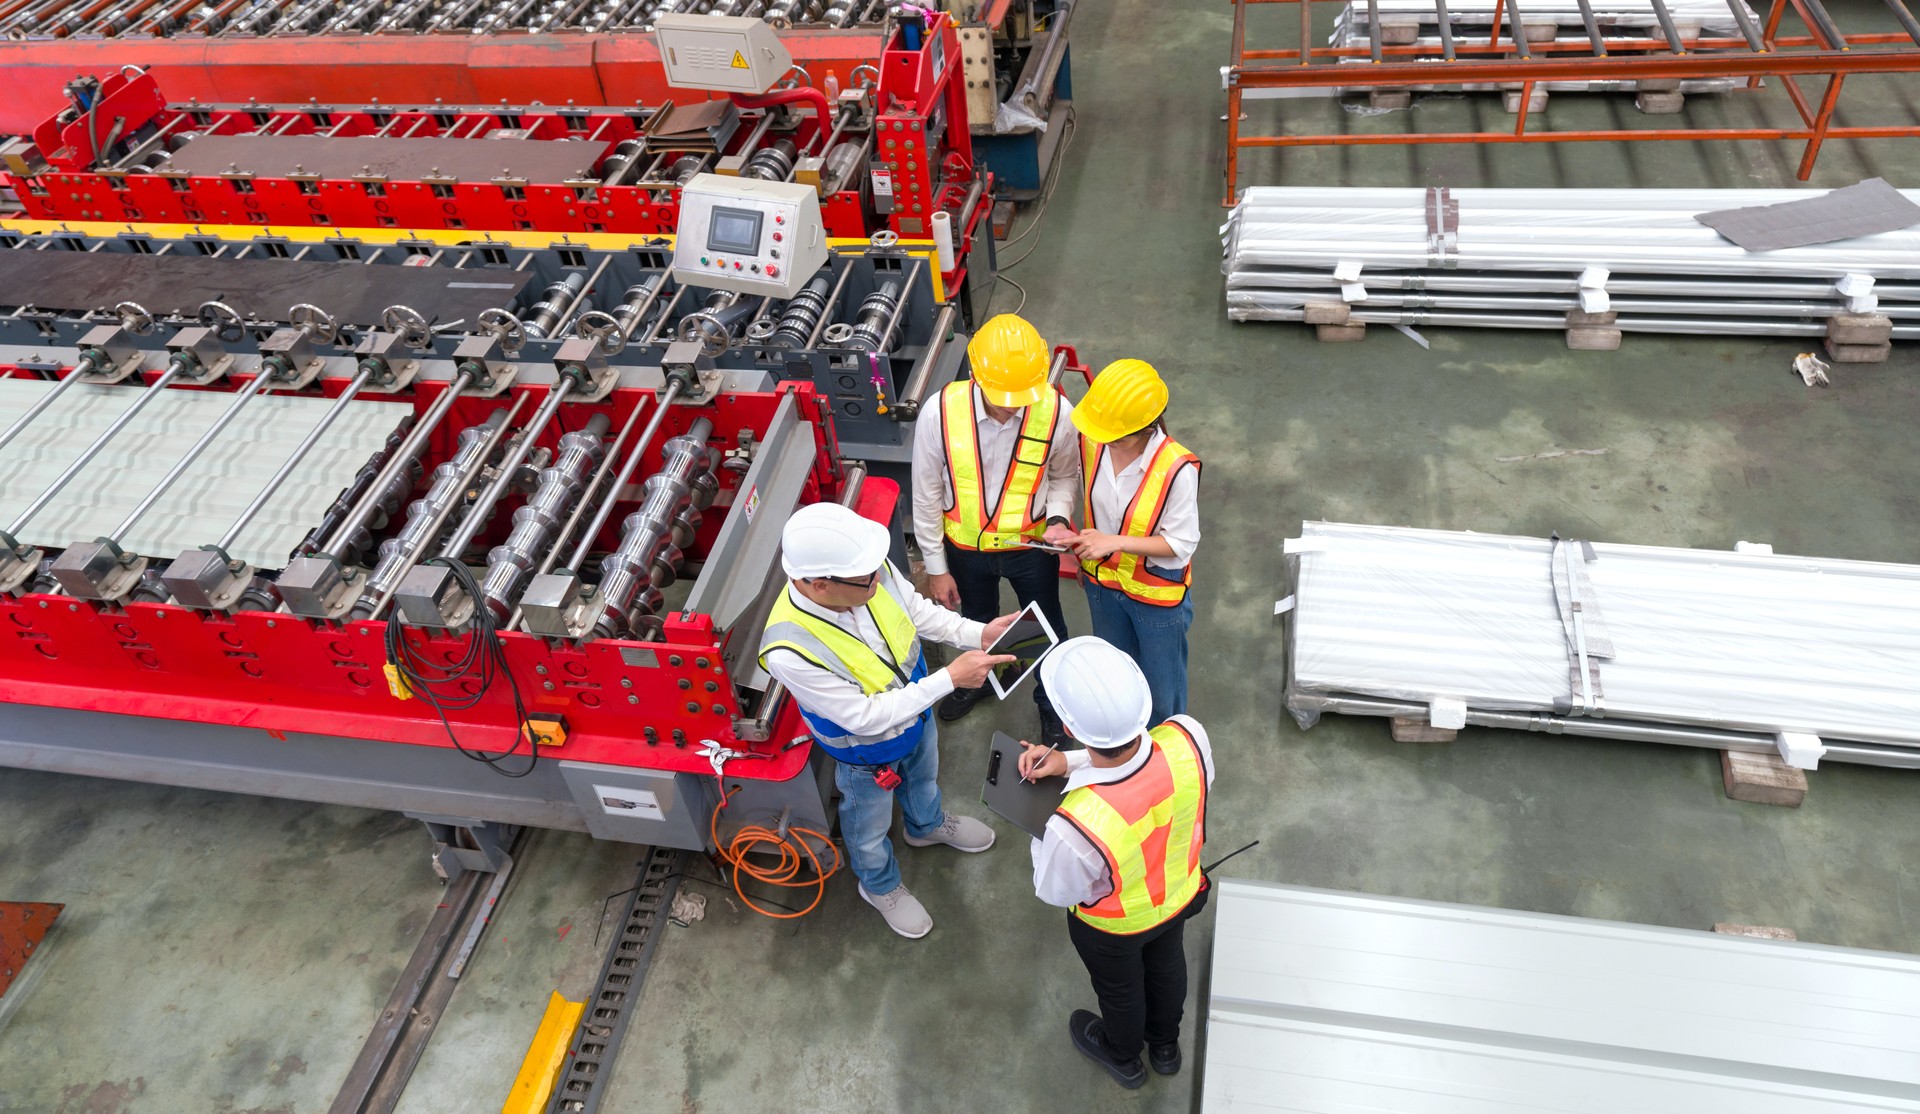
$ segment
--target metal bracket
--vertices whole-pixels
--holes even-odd
[[[458,342],[452,355],[456,368],[474,368],[476,373],[467,391],[476,397],[494,397],[504,392],[518,375],[518,366],[500,358],[505,352],[500,337],[492,335],[469,335]]]
[[[603,400],[610,394],[618,380],[618,371],[610,366],[597,338],[575,338],[563,340],[553,358],[554,366],[562,376],[574,375],[580,383],[580,389],[569,397],[569,401],[590,403]]]
[[[597,588],[587,591],[576,573],[560,571],[538,575],[531,580],[520,601],[524,628],[529,632],[543,637],[561,639],[578,639],[586,637],[592,630],[594,618],[602,613],[604,598]]]
[[[82,374],[81,382],[90,384],[109,385],[119,383],[133,374],[140,368],[144,354],[133,346],[126,329],[120,326],[102,325],[91,329],[79,340],[79,348],[83,355],[90,352],[97,353],[91,370]]]
[[[147,558],[125,553],[112,539],[103,538],[71,545],[56,558],[50,567],[50,572],[68,594],[78,598],[105,601],[119,601],[138,584],[149,563]]]
[[[276,587],[291,613],[313,619],[338,620],[347,614],[358,597],[366,579],[366,571],[355,567],[344,568],[331,556],[294,558],[276,580]]]
[[[166,343],[166,349],[176,357],[183,354],[190,355],[193,362],[191,368],[174,379],[177,385],[190,386],[206,385],[217,381],[224,376],[233,364],[233,358],[227,354],[214,329],[204,326],[189,326],[182,329]]]
[[[393,394],[410,387],[420,370],[420,362],[408,354],[409,350],[399,334],[375,330],[364,335],[352,352],[362,360],[376,360],[385,370],[385,374],[371,379],[363,390],[370,393]]]
[[[38,567],[43,554],[41,549],[22,545],[5,531],[0,531],[0,592],[16,594],[21,587],[28,582]]]
[[[226,611],[234,605],[251,582],[255,569],[247,563],[236,561],[218,547],[206,546],[184,552],[162,571],[161,578],[176,603],[186,607],[210,611]]]
[[[419,564],[407,572],[394,594],[394,601],[409,626],[453,630],[461,628],[471,621],[475,613],[476,602],[460,585],[452,570],[441,564]]]

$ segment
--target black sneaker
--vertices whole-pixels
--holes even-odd
[[[1164,1075],[1173,1075],[1179,1071],[1182,1063],[1180,1048],[1177,1041],[1161,1045],[1148,1045],[1148,1059],[1155,1072]]]
[[[1081,1053],[1103,1068],[1125,1089],[1139,1089],[1147,1080],[1147,1070],[1138,1055],[1125,1062],[1113,1060],[1106,1052],[1102,1038],[1103,1023],[1099,1016],[1087,1010],[1077,1010],[1071,1015],[1069,1025],[1070,1035],[1075,1046]]]
[[[1070,747],[1071,741],[1060,718],[1052,709],[1043,706],[1039,710],[1040,714],[1042,743],[1056,750],[1064,750]]]
[[[966,716],[983,697],[987,690],[985,686],[975,688],[958,688],[940,701],[937,710],[938,718],[944,722],[954,721]]]

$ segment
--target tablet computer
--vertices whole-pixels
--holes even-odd
[[[1021,750],[1017,740],[997,731],[992,739],[981,799],[991,811],[1019,827],[1035,838],[1044,838],[1045,825],[1061,803],[1066,778],[1048,777],[1029,782],[1021,780],[1018,765]]]
[[[998,697],[1003,700],[1033,674],[1045,654],[1059,640],[1036,603],[1029,603],[1017,616],[1013,624],[985,650],[991,654],[1012,654],[1024,659],[1031,656],[1024,669],[1009,683],[1002,683],[999,669],[989,673],[988,679]]]

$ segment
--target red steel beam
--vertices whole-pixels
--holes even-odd
[[[1888,51],[1853,50],[1795,52],[1618,56],[1536,57],[1530,60],[1431,62],[1386,62],[1357,66],[1313,68],[1294,66],[1240,66],[1229,69],[1228,82],[1244,88],[1291,88],[1333,85],[1345,86],[1448,85],[1468,83],[1518,83],[1528,81],[1581,81],[1920,72],[1920,50]]]

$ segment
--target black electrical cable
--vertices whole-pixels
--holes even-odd
[[[388,621],[385,634],[387,657],[412,695],[434,708],[453,747],[467,758],[484,763],[501,775],[512,778],[526,777],[538,764],[538,751],[524,701],[506,658],[496,622],[470,569],[455,557],[435,557],[426,562],[448,568],[463,591],[476,603],[472,627],[465,650],[457,660],[448,664],[427,659],[423,647],[407,643],[397,609]],[[505,675],[513,703],[518,734],[514,745],[504,752],[493,753],[469,748],[459,740],[447,714],[478,707],[500,675]],[[527,743],[529,760],[525,768],[516,771],[500,764],[519,752],[522,739]]]

